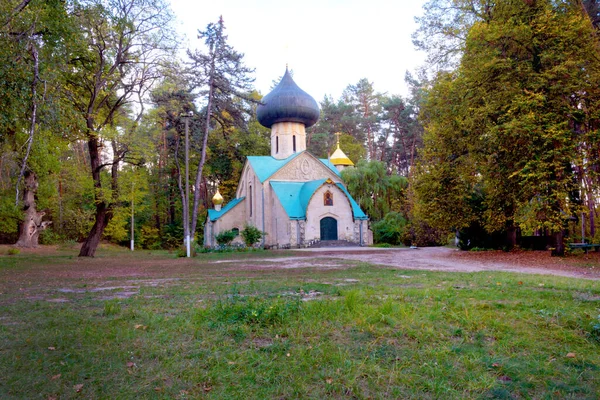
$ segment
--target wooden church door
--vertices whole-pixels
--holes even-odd
[[[320,220],[320,234],[321,240],[338,240],[338,234],[337,219],[330,217],[326,217]]]

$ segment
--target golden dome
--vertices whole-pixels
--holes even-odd
[[[334,153],[330,156],[330,162],[335,166],[339,165],[354,166],[354,164],[345,154],[340,148],[338,142],[338,146]]]
[[[212,200],[213,205],[219,205],[223,204],[224,200],[218,189],[217,190],[217,191],[213,197]]]

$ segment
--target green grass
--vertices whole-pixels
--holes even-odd
[[[236,255],[208,255],[170,273],[161,270],[160,278],[171,275],[179,280],[159,281],[161,262],[174,257],[167,254],[143,255],[157,264],[134,277],[82,278],[88,272],[110,261],[133,266],[137,258],[125,253],[100,256],[94,263],[62,255],[31,257],[20,255],[0,258],[0,279],[11,276],[12,283],[0,287],[0,399],[43,398],[139,398],[176,399],[199,398],[361,398],[446,399],[596,399],[600,390],[600,284],[596,281],[503,273],[445,273],[391,270],[363,264],[346,269],[246,270],[226,264],[209,264],[210,260],[237,260]],[[101,286],[138,285],[137,293],[127,298],[117,296],[121,289],[92,291]],[[82,276],[63,277],[62,271],[81,271]],[[157,279],[157,285],[142,284],[147,279]]]

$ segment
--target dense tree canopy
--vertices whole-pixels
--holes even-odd
[[[600,81],[597,45],[589,18],[577,2],[507,2],[480,4],[486,12],[476,18],[466,17],[471,22],[466,26],[459,67],[451,73],[439,73],[427,97],[423,112],[425,124],[425,149],[415,186],[419,201],[419,210],[430,222],[446,228],[465,228],[477,221],[488,233],[506,231],[508,245],[514,245],[516,228],[547,231],[554,233],[557,252],[562,252],[562,232],[568,217],[580,213],[583,197],[591,199],[594,191],[583,190],[597,163],[597,153],[591,150],[597,142],[598,89]]]

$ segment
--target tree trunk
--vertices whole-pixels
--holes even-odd
[[[100,145],[98,139],[94,136],[89,136],[88,145],[92,175],[94,183],[96,208],[95,218],[95,222],[90,232],[84,242],[80,250],[79,257],[93,257],[98,246],[105,228],[112,217],[112,209],[107,204],[102,191],[102,186],[100,172],[101,168]]]
[[[552,252],[552,256],[564,256],[565,252],[565,247],[563,242],[564,234],[564,233],[561,229],[561,231],[553,233],[552,236],[553,243],[554,249]]]
[[[506,229],[506,238],[505,245],[507,249],[507,250],[511,250],[516,246],[517,242],[517,229],[513,224]]]
[[[107,206],[105,202],[97,203],[96,209],[95,222],[88,236],[81,247],[79,255],[81,257],[93,257],[102,237],[103,232],[110,221],[112,217],[112,210]]]
[[[38,186],[37,178],[35,174],[31,172],[25,172],[25,187],[23,195],[24,205],[23,209],[25,214],[25,218],[20,225],[20,229],[19,238],[15,246],[26,248],[31,248],[38,247],[39,237],[40,232],[48,227],[52,223],[49,221],[42,222],[42,218],[45,214],[45,212],[38,212],[36,209],[36,203],[35,198]]]

